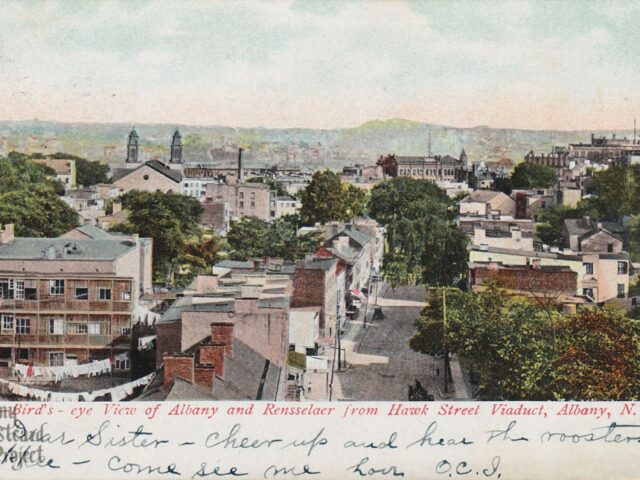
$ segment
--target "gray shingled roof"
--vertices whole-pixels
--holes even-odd
[[[53,259],[57,261],[66,260],[114,260],[136,247],[131,240],[115,239],[79,239],[57,238],[15,238],[11,243],[0,245],[0,259],[9,260],[37,260],[45,258],[45,252],[50,251]]]
[[[277,400],[278,386],[282,369],[271,362],[242,342],[234,337],[233,350],[233,357],[226,356],[224,360],[224,378],[214,377],[213,393],[214,397],[219,400]],[[264,374],[264,385],[260,393],[260,386]]]
[[[76,228],[79,231],[84,234],[93,239],[113,239],[114,237],[112,234],[102,229],[92,225],[87,224]]]
[[[162,315],[158,323],[170,323],[179,320],[183,312],[233,312],[235,308],[233,300],[231,298],[228,302],[218,303],[198,303],[194,304],[186,300],[186,296],[176,300],[172,306]]]
[[[460,203],[483,202],[483,203],[490,202],[494,198],[499,195],[505,195],[504,193],[495,191],[487,190],[476,190],[468,196],[462,199]]]

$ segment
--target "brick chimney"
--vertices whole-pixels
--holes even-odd
[[[194,372],[194,383],[198,385],[206,388],[212,391],[215,371],[213,365],[196,365]]]
[[[164,373],[163,384],[165,385],[171,382],[174,378],[179,377],[191,383],[194,383],[194,356],[190,354],[171,354],[165,353],[163,357],[164,367]]]
[[[14,224],[5,224],[1,231],[0,232],[0,244],[7,244],[11,243],[14,239]]]
[[[231,322],[222,322],[218,323],[211,323],[211,333],[212,343],[217,344],[224,345],[224,350],[226,354],[232,357],[233,355],[233,334],[234,324]]]
[[[198,367],[202,366],[206,366],[214,369],[215,374],[221,377],[224,377],[224,370],[225,344],[212,342],[207,342],[200,345],[199,352],[199,362]]]

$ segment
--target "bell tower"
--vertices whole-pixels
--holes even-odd
[[[177,128],[172,138],[170,158],[170,163],[183,163],[182,154],[182,143],[181,136]]]
[[[139,138],[137,133],[134,127],[130,133],[128,138],[126,163],[139,163]]]

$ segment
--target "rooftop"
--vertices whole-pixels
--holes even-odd
[[[114,260],[135,248],[135,244],[130,240],[124,240],[115,238],[85,239],[51,238],[16,238],[9,243],[0,245],[0,260],[38,260],[47,259],[60,261],[61,260]]]

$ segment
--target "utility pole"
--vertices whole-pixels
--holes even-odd
[[[443,299],[443,303],[442,307],[443,315],[443,339],[444,361],[444,392],[448,394],[449,368],[449,353],[446,346],[446,330],[447,326],[446,307],[446,289],[442,289]]]

